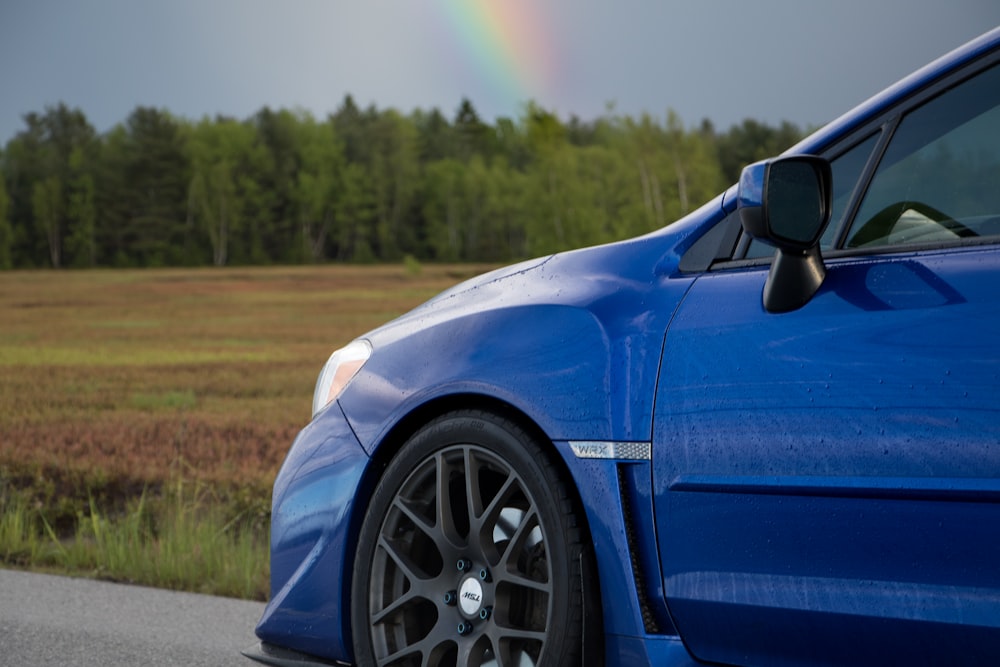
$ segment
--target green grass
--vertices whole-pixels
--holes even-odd
[[[25,494],[15,493],[8,489],[0,497],[0,504],[4,508],[0,515],[0,561],[17,566],[28,566],[41,562],[45,549],[45,544],[41,536],[41,514],[31,503]]]
[[[77,513],[72,531],[63,537],[46,518],[46,513],[25,494],[7,491],[2,498],[4,509],[0,514],[0,557],[6,564],[39,570],[81,574],[102,579],[234,597],[263,600],[268,594],[268,569],[266,531],[267,512],[231,500],[220,502],[206,487],[186,484],[179,477],[177,482],[156,495],[145,490],[136,498],[129,499],[123,509],[102,509],[93,496]]]

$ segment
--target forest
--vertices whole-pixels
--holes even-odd
[[[193,122],[157,108],[138,107],[109,131],[99,135],[82,110],[61,103],[23,116],[24,126],[0,151],[0,268],[129,267],[394,262],[504,262],[635,236],[669,224],[736,182],[742,165],[784,151],[804,134],[788,121],[774,127],[750,119],[719,132],[708,119],[688,129],[671,110],[662,119],[647,115],[635,118],[608,113],[594,121],[566,120],[530,102],[519,118],[484,122],[466,99],[450,119],[436,109],[403,114],[394,109],[361,108],[347,95],[337,110],[321,121],[305,111],[263,108],[250,118],[206,117]]]

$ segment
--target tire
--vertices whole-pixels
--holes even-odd
[[[539,444],[513,422],[489,413],[467,411],[440,417],[417,432],[391,461],[377,487],[361,530],[353,572],[351,614],[355,654],[358,664],[391,667],[525,667],[582,665],[587,588],[582,582],[590,581],[579,524],[567,488]]]

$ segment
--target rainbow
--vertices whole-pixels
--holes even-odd
[[[440,8],[446,35],[455,51],[451,55],[460,57],[474,71],[475,77],[488,87],[491,105],[510,109],[529,100],[539,100],[551,86],[555,76],[555,52],[552,35],[537,0],[432,0]]]

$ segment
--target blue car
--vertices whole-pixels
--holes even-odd
[[[685,218],[647,236],[524,262],[462,284],[333,353],[317,381],[311,422],[296,438],[273,487],[270,598],[248,656],[273,665],[477,666],[684,665],[1000,665],[1000,28],[916,72],[776,158],[746,167],[738,184]]]

